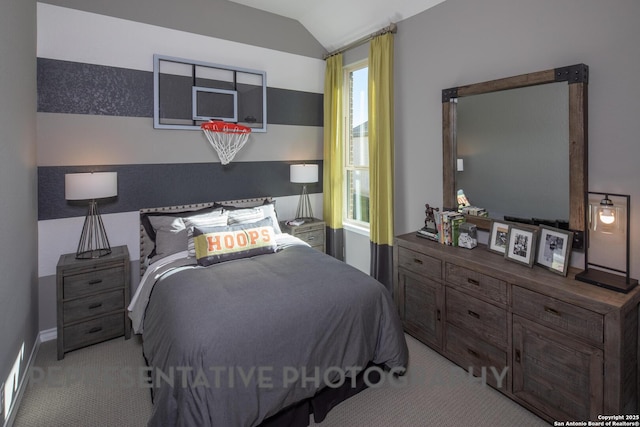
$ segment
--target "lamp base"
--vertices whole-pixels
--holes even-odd
[[[623,293],[627,293],[638,285],[638,280],[630,278],[628,282],[626,277],[610,273],[596,269],[587,269],[575,275],[575,279],[580,281]]]
[[[96,200],[91,200],[88,212],[85,219],[80,239],[76,253],[76,259],[93,259],[108,255],[112,252],[100,214],[98,210]]]
[[[296,212],[296,219],[309,219],[313,218],[313,213],[311,205],[309,196],[306,185],[303,185],[303,189],[299,201]]]

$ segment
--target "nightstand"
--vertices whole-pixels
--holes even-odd
[[[326,224],[323,220],[315,219],[306,219],[304,223],[298,226],[292,225],[287,225],[285,220],[280,222],[281,232],[290,234],[304,241],[316,249],[322,252],[326,252],[325,240],[326,230]]]
[[[57,352],[58,360],[63,359],[66,352],[124,335],[127,340],[131,335],[131,325],[126,311],[130,300],[130,260],[127,246],[112,247],[112,254],[94,259],[75,259],[75,253],[62,255],[57,265]]]

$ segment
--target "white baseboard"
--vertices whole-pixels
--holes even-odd
[[[51,328],[53,329],[44,330],[39,332],[23,372],[22,378],[20,380],[15,398],[9,409],[7,416],[4,423],[4,427],[12,427],[19,407],[26,388],[28,384],[29,373],[36,359],[41,343],[52,340],[57,339],[57,328]]]
[[[44,330],[39,332],[39,339],[40,343],[49,341],[54,340],[57,338],[57,328],[52,328],[50,329]]]

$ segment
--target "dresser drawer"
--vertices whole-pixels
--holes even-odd
[[[303,232],[296,233],[295,236],[299,238],[307,243],[312,246],[321,246],[324,244],[325,234],[325,230],[323,226],[322,228],[311,230],[307,230]]]
[[[403,247],[398,247],[398,267],[408,270],[426,277],[435,278],[433,279],[441,280],[442,276],[442,264],[440,260],[426,255],[419,252],[413,251]]]
[[[504,281],[460,266],[446,262],[446,281],[459,287],[470,291],[476,294],[482,295],[502,304],[507,304],[507,283]]]
[[[472,370],[474,376],[484,376],[488,384],[507,392],[507,379],[508,375],[507,364],[507,352],[500,349],[448,323],[446,329],[446,349],[447,353],[451,359],[465,369]]]
[[[66,351],[75,349],[106,340],[110,338],[114,338],[125,334],[124,323],[124,311],[70,326],[64,327],[64,350]]]
[[[124,290],[120,289],[119,290],[111,291],[72,300],[63,304],[63,317],[65,324],[86,318],[96,316],[120,309],[124,309]]]
[[[505,310],[482,301],[450,288],[446,288],[446,305],[447,321],[503,349],[507,349],[507,315]]]
[[[63,288],[63,298],[66,299],[74,298],[112,288],[123,287],[125,282],[125,271],[124,267],[103,269],[77,274],[69,275],[64,277]]]
[[[591,311],[517,286],[513,286],[513,313],[521,315],[557,330],[568,332],[576,336],[584,338],[594,343],[602,345],[604,338],[604,319],[602,315]]]

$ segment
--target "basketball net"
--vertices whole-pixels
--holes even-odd
[[[223,165],[229,164],[236,154],[246,143],[251,132],[250,128],[241,125],[219,121],[212,121],[201,124],[201,128],[212,146],[216,151]]]

